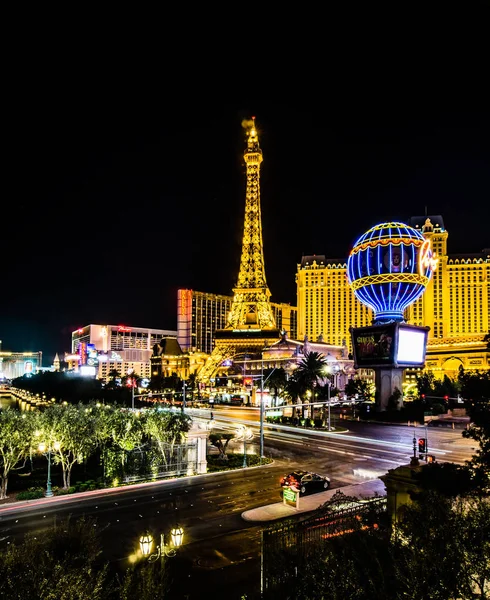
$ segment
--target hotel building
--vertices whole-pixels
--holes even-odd
[[[108,381],[110,371],[117,371],[122,376],[133,372],[139,377],[151,379],[151,364],[150,359],[153,353],[153,348],[165,338],[172,338],[176,340],[177,331],[134,327],[130,327],[123,325],[103,325],[91,324],[72,331],[72,355],[65,355],[65,360],[73,370],[84,372],[89,375],[94,375],[98,378]]]
[[[24,375],[36,375],[42,368],[42,352],[40,351],[14,352],[1,350],[1,341],[0,344],[0,379],[11,380]]]
[[[232,296],[219,295],[185,289],[179,289],[177,293],[177,339],[183,351],[193,351],[211,354],[214,347],[214,335],[216,330],[225,328],[233,300]],[[286,331],[289,338],[296,339],[297,331],[297,309],[287,304],[271,303],[272,310],[278,329]]]
[[[441,378],[446,374],[452,378],[456,378],[460,365],[466,370],[486,370],[490,368],[490,354],[483,339],[490,329],[490,249],[484,249],[481,253],[449,255],[447,251],[448,235],[441,216],[412,217],[409,224],[420,231],[429,239],[439,260],[438,265],[425,292],[405,313],[405,319],[408,323],[430,327],[425,368]],[[347,259],[341,260],[327,259],[321,255],[303,257],[296,274],[298,317],[298,340],[306,336],[312,340],[322,339],[331,344],[342,345],[344,339],[351,350],[350,327],[372,325],[373,312],[359,302],[351,290],[347,280]]]

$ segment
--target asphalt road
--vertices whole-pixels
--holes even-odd
[[[139,558],[137,553],[139,536],[148,528],[156,535],[168,533],[177,521],[184,527],[184,544],[175,558],[167,559],[179,574],[178,585],[180,597],[197,598],[216,592],[231,600],[238,599],[246,592],[250,598],[258,597],[260,582],[260,533],[262,525],[245,521],[241,516],[244,511],[281,501],[279,482],[281,475],[296,468],[304,468],[330,476],[332,489],[375,478],[398,465],[408,463],[413,451],[413,436],[425,436],[425,428],[351,422],[343,433],[316,432],[312,433],[286,429],[265,432],[265,454],[275,459],[273,465],[185,478],[95,493],[91,496],[82,498],[61,497],[51,501],[34,501],[23,507],[19,506],[8,512],[0,510],[0,550],[13,541],[20,541],[27,532],[40,535],[55,522],[59,522],[66,518],[94,517],[101,534],[105,558],[121,572]],[[461,430],[428,428],[429,449],[439,460],[460,463],[471,457],[474,441],[462,439]],[[249,451],[259,453],[258,425],[256,419],[250,418],[251,426],[255,434],[254,440],[247,444]],[[227,427],[227,418],[238,419],[236,409],[231,409],[233,416],[215,411],[216,426]],[[229,452],[242,452],[241,442],[231,442]]]

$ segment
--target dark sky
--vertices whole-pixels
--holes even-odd
[[[300,89],[300,101],[274,100],[259,88],[234,102],[215,89],[213,97],[199,84],[182,99],[169,84],[156,94],[133,83],[108,91],[101,67],[96,78],[63,77],[55,69],[49,76],[35,67],[12,95],[4,141],[6,151],[3,201],[2,288],[0,304],[0,337],[5,351],[43,350],[43,365],[51,365],[55,353],[70,351],[71,331],[91,322],[176,330],[176,295],[179,288],[231,295],[238,274],[245,201],[244,132],[240,122],[255,115],[264,159],[261,170],[261,196],[266,274],[273,301],[296,304],[295,275],[303,254],[323,254],[330,258],[346,258],[356,238],[381,221],[408,219],[425,213],[442,215],[449,234],[449,253],[477,252],[490,245],[490,116],[483,83],[489,71],[475,68],[480,89],[473,86],[454,75],[448,86],[426,86],[433,73],[426,67],[424,82],[409,80],[401,70],[395,86],[392,78],[366,71],[361,80],[346,68],[341,78],[319,81],[317,90]],[[240,72],[242,90],[249,91],[246,71]],[[154,78],[162,80],[171,76],[158,70]]]

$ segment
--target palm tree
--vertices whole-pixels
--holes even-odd
[[[287,383],[287,376],[285,370],[282,368],[275,368],[277,369],[270,370],[269,373],[264,372],[265,381],[267,381],[269,388],[273,390],[273,398],[272,402],[273,406],[277,406],[277,401],[278,397],[282,392],[285,388]]]
[[[304,359],[301,360],[295,372],[295,376],[303,383],[305,389],[311,390],[313,399],[314,399],[314,388],[317,384],[325,379],[326,375],[326,370],[328,366],[328,362],[324,355],[314,351],[307,353]],[[312,418],[312,408],[310,408],[310,418]]]
[[[301,380],[296,377],[294,372],[287,382],[283,392],[285,397],[289,400],[291,404],[301,404],[302,398],[306,391],[304,384]],[[296,416],[299,418],[303,412],[298,408],[296,409],[297,413]]]

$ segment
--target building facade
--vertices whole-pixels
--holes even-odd
[[[160,343],[163,338],[172,338],[176,341],[177,331],[144,328],[121,325],[104,325],[90,324],[72,332],[72,352],[64,357],[69,369],[107,381],[110,379],[110,373],[116,371],[122,376],[133,373],[138,377],[150,380],[151,374],[151,358],[154,346]]]
[[[192,351],[210,354],[214,347],[214,335],[217,330],[225,328],[228,321],[228,317],[233,301],[233,296],[220,295],[184,289],[179,289],[177,293],[177,338],[183,351]],[[272,310],[278,329],[288,332],[288,337],[295,338],[297,334],[297,308],[290,305],[270,302]]]
[[[468,370],[486,370],[490,368],[490,354],[483,339],[490,329],[489,307],[490,303],[490,248],[474,254],[450,255],[447,251],[448,235],[441,216],[411,217],[410,225],[421,230],[424,236],[430,239],[438,260],[438,265],[425,292],[405,313],[406,323],[430,327],[427,348],[425,368],[441,378],[446,374],[453,378],[458,375],[459,365]],[[351,290],[347,280],[347,260],[328,259],[320,255],[303,257],[296,273],[298,317],[298,339],[306,335],[313,340],[321,339],[331,344],[342,345],[345,339],[351,352],[350,328],[371,325],[373,317],[372,311],[360,303]]]
[[[0,380],[4,379],[11,380],[24,375],[33,375],[42,370],[42,351],[29,352],[13,352],[0,350]]]
[[[446,374],[452,378],[456,377],[461,366],[466,370],[488,370],[490,366],[490,354],[483,339],[490,329],[490,247],[479,253],[449,255],[447,247],[448,233],[444,226],[442,215],[411,217],[411,226],[421,230],[424,236],[431,241],[432,248],[439,260],[437,267],[424,293],[407,311],[406,318],[407,322],[430,327],[425,366],[436,374]]]
[[[296,281],[297,293],[298,339],[302,339],[306,336],[311,340],[323,341],[339,346],[347,345],[351,350],[350,327],[359,327],[372,324],[373,312],[356,298],[347,280],[347,260],[335,259],[328,259],[323,255],[303,256],[301,263],[297,265]]]

